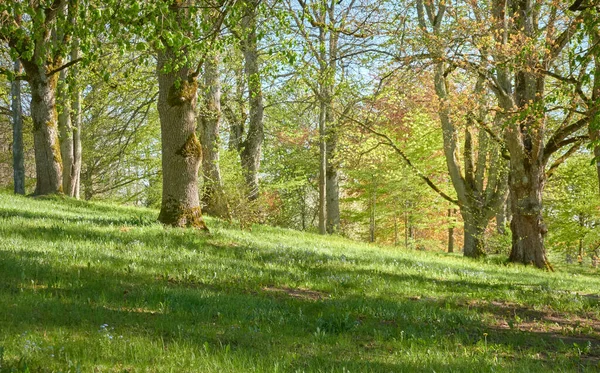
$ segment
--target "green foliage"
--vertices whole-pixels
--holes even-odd
[[[83,104],[85,108],[83,119],[82,143],[83,153],[82,186],[82,198],[104,198],[156,207],[160,200],[161,186],[162,180],[160,176],[160,127],[155,102],[158,90],[153,66],[139,66],[135,62],[125,63],[119,60],[95,62],[90,70],[81,71],[81,80],[88,82],[83,94]],[[96,73],[98,71],[112,71],[108,79]]]
[[[232,229],[218,221],[208,219],[213,231],[209,236],[193,230],[164,228],[155,222],[156,210],[83,202],[61,197],[34,199],[0,193],[0,372],[101,371],[297,372],[368,371],[504,372],[595,371],[600,350],[594,332],[600,309],[596,293],[600,283],[598,276],[575,272],[542,273],[531,268],[466,261],[454,256],[365,245],[337,237],[326,237],[257,225],[251,232]]]
[[[590,155],[584,154],[579,154],[568,159],[556,172],[548,182],[545,213],[549,230],[548,243],[552,249],[564,252],[572,257],[579,255],[580,244],[585,254],[600,256],[600,196],[598,192],[598,182],[595,167],[589,164]]]

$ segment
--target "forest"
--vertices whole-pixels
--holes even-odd
[[[0,2],[0,283],[0,318],[11,332],[0,332],[0,372],[53,371],[362,371],[547,371],[553,358],[564,371],[600,367],[600,317],[597,290],[600,259],[600,1],[591,0],[6,0]],[[100,327],[103,338],[111,335],[109,325],[93,316],[110,309],[105,315],[130,324],[130,344],[104,347],[91,359],[83,346],[98,344],[82,330],[48,332],[48,326],[74,328],[59,313]],[[209,298],[201,323],[224,323],[230,330],[202,329],[183,337],[179,328],[197,317],[194,290]],[[401,313],[424,313],[448,326],[424,330],[420,320],[403,320],[415,329],[401,328]],[[52,364],[41,345],[62,342],[71,351]],[[410,334],[411,357],[384,357],[386,351],[408,344],[398,332]],[[277,347],[275,319],[291,320],[278,337],[290,340]],[[18,318],[37,303],[53,301],[31,318]],[[274,358],[296,344],[301,347],[296,358]],[[156,338],[169,339],[174,356],[158,345]],[[37,333],[36,347],[16,334]],[[264,352],[252,342],[254,337],[270,346]],[[160,314],[160,326],[141,317]],[[371,347],[381,359],[375,362],[366,357]],[[254,314],[239,314],[248,304],[254,304]],[[226,297],[227,311],[219,310],[219,297]],[[437,348],[430,359],[428,334]],[[465,345],[463,360],[452,349]],[[530,342],[543,332],[548,341]],[[190,359],[197,343],[202,353]],[[363,304],[370,296],[379,307]],[[324,347],[332,357],[314,353]],[[560,342],[564,348],[543,350]],[[455,337],[441,337],[456,328]],[[83,333],[81,345],[73,333]]]

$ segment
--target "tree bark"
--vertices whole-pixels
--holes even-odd
[[[35,30],[31,32],[13,33],[2,35],[12,49],[20,53],[20,61],[26,73],[26,77],[31,89],[31,102],[30,107],[33,124],[34,148],[36,167],[36,187],[33,195],[42,195],[62,193],[62,163],[58,135],[56,105],[56,96],[57,74],[51,73],[53,69],[62,65],[63,56],[60,52],[52,50],[52,41],[57,17],[62,16],[67,4],[66,0],[56,0],[50,8],[36,3],[32,5],[38,15],[43,13],[44,17],[33,17],[30,23]],[[25,53],[25,44],[33,43],[33,53]],[[15,21],[18,26],[21,22],[21,14],[15,14]]]
[[[524,58],[530,66],[516,71],[515,76],[515,104],[522,116],[505,134],[506,143],[510,153],[509,184],[511,199],[510,203],[512,215],[511,227],[512,235],[512,246],[509,261],[527,264],[533,264],[537,267],[551,269],[544,246],[544,237],[547,230],[542,218],[542,194],[545,182],[544,142],[545,118],[542,102],[544,95],[544,77],[535,73],[535,67],[538,61],[535,52],[529,51]],[[530,38],[534,37],[534,10],[531,0],[514,1],[515,26],[526,37]]]
[[[201,111],[199,123],[200,141],[202,148],[202,164],[203,182],[202,201],[205,213],[221,218],[230,219],[229,208],[223,187],[219,163],[219,158],[220,140],[219,133],[222,120],[221,105],[221,85],[219,71],[219,57],[217,53],[207,58],[204,65],[204,104]]]
[[[484,234],[489,218],[476,213],[472,213],[461,208],[461,215],[463,216],[464,226],[464,256],[475,258],[485,255],[485,241]]]
[[[78,82],[79,82],[78,69],[74,65],[71,69],[71,80],[70,84],[71,100],[71,120],[73,147],[73,161],[71,169],[71,178],[70,193],[69,195],[78,199],[80,198],[81,172],[82,164],[82,145],[81,141],[82,127],[81,93]],[[79,57],[79,45],[78,40],[75,40],[72,48],[71,57],[71,61],[77,60]]]
[[[326,171],[327,217],[327,232],[331,234],[340,232],[339,181],[339,162],[336,155],[338,140],[338,128],[333,113],[333,106],[334,90],[337,68],[338,46],[338,32],[333,28],[328,30],[329,34],[329,43],[327,65],[325,71],[325,82],[324,97],[322,97],[326,104],[326,149],[327,167]],[[335,16],[335,8],[336,2],[331,2],[327,10],[330,23],[334,24]]]
[[[159,87],[159,95],[157,104],[161,125],[162,155],[161,154],[163,184],[161,208],[158,220],[166,225],[185,227],[193,227],[205,230],[207,229],[201,213],[198,185],[198,175],[202,154],[202,149],[195,132],[196,126],[197,85],[196,79],[191,78],[191,70],[189,66],[185,66],[173,71],[165,70],[165,66],[170,64],[176,57],[171,48],[167,47],[157,52],[157,71]]]
[[[339,166],[336,157],[336,151],[338,139],[337,128],[333,122],[331,105],[333,105],[330,99],[326,104],[326,173],[326,210],[326,225],[328,234],[339,233],[340,229],[339,185]]]
[[[453,220],[452,222],[448,221],[450,224],[448,228],[448,239],[447,252],[449,253],[453,253],[454,251],[454,224]],[[452,216],[452,208],[448,208],[448,215],[449,221],[453,217]]]
[[[372,182],[372,187],[370,199],[370,216],[369,235],[369,239],[371,243],[375,242],[376,219],[376,212],[377,190],[377,185],[374,176]]]
[[[37,69],[29,69],[28,76],[32,94],[31,105],[31,112],[33,124],[34,149],[36,165],[36,187],[33,195],[44,195],[62,193],[62,162],[58,134],[56,104],[55,99],[57,80],[57,74],[47,77],[44,66]]]
[[[496,209],[505,190],[500,182],[505,175],[502,171],[502,160],[498,156],[499,150],[489,146],[488,135],[479,128],[478,152],[475,151],[471,132],[475,127],[471,117],[476,117],[483,121],[485,120],[485,105],[481,105],[474,113],[467,113],[467,123],[465,127],[463,156],[464,170],[460,167],[459,156],[459,138],[458,127],[454,122],[451,110],[448,77],[449,67],[445,61],[444,48],[440,43],[435,42],[430,45],[429,50],[435,63],[434,70],[434,88],[439,101],[439,107],[438,111],[443,133],[444,154],[451,182],[456,193],[459,207],[465,223],[465,230],[463,248],[464,256],[477,257],[485,254],[483,232],[492,216],[489,212]],[[447,6],[443,1],[435,7],[434,3],[417,0],[416,5],[419,24],[423,32],[430,35],[434,40],[440,37],[440,30]],[[482,78],[478,78],[474,88],[475,97],[482,96],[484,82]],[[489,156],[489,166],[487,161]]]
[[[262,145],[264,138],[264,126],[263,122],[264,112],[264,108],[261,79],[258,59],[257,36],[257,8],[261,0],[248,0],[246,3],[247,7],[246,12],[242,19],[242,23],[245,33],[245,37],[242,43],[242,50],[245,62],[245,73],[247,82],[249,99],[249,113],[248,132],[246,138],[242,144],[242,150],[240,154],[242,166],[244,171],[248,190],[248,197],[251,201],[259,197],[259,188],[258,173],[260,168],[261,152]]]
[[[21,99],[21,81],[16,79],[11,82],[11,104],[13,123],[13,140],[12,149],[13,157],[14,193],[24,195],[25,193],[25,176],[24,155],[23,132],[22,106]],[[21,67],[20,63],[17,59],[14,63],[14,69],[15,75],[19,75],[21,72]]]
[[[595,162],[598,181],[598,190],[600,194],[600,55],[596,52],[594,55],[594,76],[592,98],[590,105],[590,122],[588,126],[588,133],[593,145],[594,159],[594,164]],[[593,43],[597,46],[600,42],[600,32],[598,24],[596,22],[596,26],[592,36]]]
[[[64,195],[73,196],[72,169],[74,162],[74,157],[73,130],[71,124],[71,111],[70,98],[67,79],[67,69],[60,72],[57,90],[58,124],[63,174],[62,187]]]

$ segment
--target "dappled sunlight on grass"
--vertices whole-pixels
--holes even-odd
[[[597,368],[600,354],[599,297],[600,279],[596,273],[575,275],[571,272],[546,273],[531,268],[465,259],[459,256],[382,247],[270,227],[254,226],[251,232],[238,230],[226,223],[208,219],[212,233],[165,228],[155,223],[156,211],[76,201],[62,198],[33,199],[0,194],[0,371],[200,371],[204,372],[323,371],[485,371],[574,371]]]

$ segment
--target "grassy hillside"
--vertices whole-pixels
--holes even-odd
[[[166,229],[154,223],[157,211],[88,203],[59,198],[40,200],[0,193],[0,372],[404,372],[599,371],[600,339],[599,275],[566,269],[550,274],[533,269],[466,260],[461,257],[365,245],[338,238],[324,237],[268,227],[256,227],[251,231],[240,231],[210,219],[211,235],[190,230]]]

